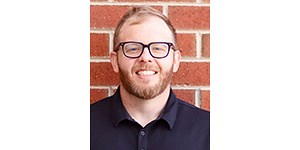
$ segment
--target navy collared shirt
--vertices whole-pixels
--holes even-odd
[[[210,116],[209,112],[189,104],[181,100],[176,98],[175,94],[171,91],[168,101],[161,115],[155,120],[143,127],[133,119],[130,116],[123,105],[121,100],[119,88],[113,96],[104,99],[91,105],[90,112],[90,146],[91,150],[210,150]]]

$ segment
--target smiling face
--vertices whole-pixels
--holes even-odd
[[[158,59],[153,58],[150,54],[148,48],[145,48],[141,57],[133,59],[131,58],[127,58],[123,53],[120,45],[118,52],[112,52],[110,56],[114,71],[119,73],[121,82],[121,86],[129,93],[138,97],[142,99],[151,99],[155,97],[160,94],[170,86],[171,79],[172,73],[177,71],[179,66],[180,56],[180,52],[170,49],[170,53],[166,58]],[[151,16],[142,19],[137,21],[134,17],[125,22],[120,31],[118,42],[122,42],[133,41],[140,42],[144,44],[148,44],[152,42],[169,42],[174,43],[174,38],[172,33],[166,23],[161,19],[157,17]]]

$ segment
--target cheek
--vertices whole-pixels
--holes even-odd
[[[168,71],[172,68],[173,64],[173,59],[168,59],[170,58],[166,59],[163,59],[158,62],[157,63],[163,71]]]
[[[134,62],[131,61],[133,60],[129,60],[125,58],[124,60],[124,58],[120,58],[118,61],[118,64],[119,68],[126,72],[131,72],[131,70],[133,66]]]

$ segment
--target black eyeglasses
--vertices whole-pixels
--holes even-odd
[[[147,47],[149,51],[151,56],[154,58],[163,58],[167,57],[170,51],[170,47],[171,48],[175,51],[177,50],[174,47],[173,43],[167,42],[152,42],[147,45],[144,44],[140,42],[130,41],[126,42],[121,42],[118,47],[121,46],[122,46],[122,50],[124,55],[129,58],[139,58],[142,54],[144,50],[145,47]]]

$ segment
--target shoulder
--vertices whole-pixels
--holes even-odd
[[[112,98],[108,97],[90,105],[90,122],[91,130],[99,129],[98,128],[99,126],[103,127],[103,123],[105,123],[109,122],[111,111],[111,99]]]
[[[209,123],[210,117],[210,112],[195,106],[188,103],[180,99],[178,99],[178,110],[179,114],[181,114],[188,118],[193,117],[193,118],[197,118],[203,121],[208,121]]]
[[[108,98],[105,98],[101,100],[98,100],[100,101],[94,103],[90,105],[90,111],[91,115],[96,112],[102,112],[107,109],[109,109],[110,105],[110,101],[111,97],[106,97]]]
[[[192,137],[198,137],[202,139],[205,138],[203,139],[209,138],[210,128],[210,112],[190,104],[179,99],[178,100],[178,108],[176,120],[177,128],[181,130],[189,130],[193,133],[190,133]]]

